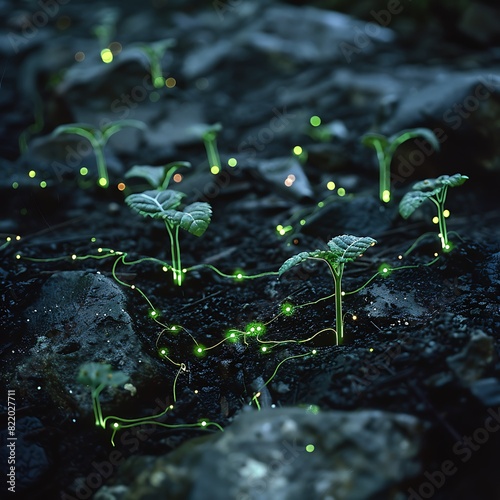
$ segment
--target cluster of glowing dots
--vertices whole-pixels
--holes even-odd
[[[248,324],[245,330],[247,335],[253,336],[257,336],[263,334],[265,331],[265,325],[261,323],[252,323]]]
[[[443,216],[446,218],[448,218],[450,215],[450,211],[448,210],[444,210],[443,212]],[[435,217],[433,217],[432,221],[434,224],[438,224],[439,223],[439,219],[436,215]]]
[[[291,174],[289,174],[285,180],[284,182],[285,186],[290,187],[292,186],[296,179],[295,175]]]
[[[35,170],[31,170],[28,172],[28,176],[32,179],[35,178],[37,174]],[[40,187],[44,189],[47,185],[46,181],[42,180],[40,183]],[[20,185],[16,182],[12,184],[12,186],[15,190]]]

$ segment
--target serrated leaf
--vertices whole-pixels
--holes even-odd
[[[327,243],[332,255],[331,260],[335,263],[346,263],[354,260],[364,253],[368,248],[376,243],[376,240],[370,237],[359,237],[351,235],[341,235],[333,238]]]
[[[406,219],[426,200],[436,194],[440,189],[426,192],[420,191],[411,191],[405,194],[401,200],[399,206],[399,212],[402,217]]]
[[[178,226],[196,236],[201,236],[206,230],[210,224],[212,211],[210,205],[205,202],[196,202],[184,207],[183,211],[171,210],[165,211],[164,218],[174,225]]]
[[[125,200],[126,204],[143,216],[149,216],[153,218],[165,218],[167,211],[176,209],[180,204],[184,196],[184,193],[172,190],[165,190],[161,191],[157,190],[150,190],[145,192],[129,195]]]
[[[440,191],[444,186],[452,187],[456,187],[462,185],[467,179],[468,181],[468,176],[464,176],[460,174],[455,174],[451,176],[443,175],[435,179],[426,179],[422,181],[415,183],[412,189],[420,191],[426,191],[437,190],[436,192]]]

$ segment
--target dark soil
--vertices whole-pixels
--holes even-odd
[[[499,233],[498,174],[477,169],[464,186],[449,191],[450,229],[457,232],[454,249],[428,266],[440,244],[431,235],[404,259],[399,259],[421,234],[437,230],[428,217],[403,221],[397,214],[397,201],[411,185],[412,177],[394,194],[395,201],[380,208],[381,226],[374,222],[366,234],[379,242],[345,269],[344,290],[357,290],[386,263],[392,268],[411,266],[374,279],[361,292],[344,296],[346,340],[343,346],[334,346],[335,312],[333,298],[299,309],[290,317],[282,316],[271,322],[285,300],[299,306],[333,293],[333,282],[324,263],[310,261],[278,278],[274,275],[240,281],[223,277],[205,266],[187,273],[183,287],[176,287],[158,264],[149,261],[117,268],[117,277],[140,288],[160,313],[159,321],[167,325],[182,325],[182,333],[169,334],[149,316],[150,306],[138,292],[126,287],[129,314],[148,354],[158,359],[158,375],[130,406],[119,408],[121,416],[148,415],[173,402],[173,383],[179,368],[158,356],[158,346],[168,346],[170,358],[186,364],[176,384],[177,402],[166,422],[173,424],[189,423],[205,418],[226,427],[237,413],[249,407],[260,379],[267,381],[285,358],[317,352],[283,362],[267,389],[275,406],[318,405],[321,410],[370,408],[416,415],[427,425],[427,439],[423,447],[424,471],[433,472],[447,459],[454,459],[460,468],[432,498],[449,499],[500,498],[497,473],[500,460],[499,435],[494,435],[464,462],[453,453],[454,444],[484,424],[488,409],[451,370],[446,359],[464,350],[472,334],[480,330],[493,338],[496,353],[500,348],[498,272]],[[167,236],[161,223],[131,214],[117,189],[80,188],[72,175],[41,190],[38,186],[2,187],[2,222],[6,234],[20,234],[23,238],[0,251],[2,340],[0,346],[4,368],[19,362],[36,341],[27,335],[24,311],[36,300],[43,282],[59,271],[85,269],[112,277],[113,259],[71,260],[70,255],[96,255],[99,246],[127,253],[130,261],[146,257],[170,260]],[[282,263],[297,252],[322,248],[334,236],[348,232],[357,234],[356,226],[366,224],[361,204],[351,205],[356,198],[365,197],[377,206],[377,169],[366,165],[364,151],[355,145],[351,159],[329,176],[356,179],[346,198],[336,198],[315,221],[282,238],[275,229],[298,210],[315,211],[317,201],[329,195],[324,188],[315,187],[315,199],[304,197],[297,200],[278,191],[252,168],[252,160],[224,170],[230,181],[213,196],[197,195],[188,190],[191,201],[207,199],[213,207],[213,218],[208,230],[200,239],[184,234],[180,237],[184,267],[207,263],[230,275],[240,268],[248,275],[277,271]],[[64,491],[71,495],[75,479],[87,476],[112,451],[109,432],[96,428],[91,417],[82,418],[72,409],[18,390],[17,417],[37,416],[44,426],[35,438],[47,452],[52,467],[28,498],[60,498]],[[166,453],[203,431],[179,427],[175,430],[156,428],[153,434],[117,436],[117,449],[124,455]],[[268,61],[251,64],[252,81],[246,80],[245,67],[231,68],[234,73],[219,91],[230,96],[230,104],[262,83],[281,85],[294,75]],[[269,323],[262,340],[277,342],[268,353],[261,353],[259,341],[249,338],[248,345],[224,343],[199,358],[193,355],[194,340],[207,347],[217,344],[231,327],[242,331],[252,321]],[[4,106],[6,124],[17,120],[17,127],[3,129],[2,157],[24,168],[13,150],[19,132],[31,123],[14,102]],[[373,71],[387,50],[425,64],[425,46],[403,47],[397,45],[379,52],[372,62],[364,58],[358,64]],[[221,134],[219,149],[227,157],[234,151],[231,135],[240,143],[254,124],[244,121],[235,131]],[[335,117],[345,120],[350,132],[358,137],[371,125],[365,118],[349,114],[349,105],[344,104]],[[202,146],[179,148],[174,156],[198,164],[205,160]],[[314,154],[304,169],[312,185],[319,186],[326,173],[317,166]],[[272,143],[265,152],[266,159],[284,154],[294,142],[294,137],[283,144]],[[120,157],[126,171],[132,164],[153,162],[143,150],[133,158]],[[208,114],[215,117],[224,109],[224,127],[231,130],[231,109],[213,104]],[[500,362],[489,363],[480,376],[500,379]],[[6,62],[5,85],[14,84],[15,59]],[[479,50],[459,41],[453,41],[456,53]],[[406,486],[416,487],[428,479],[423,475]],[[461,168],[440,172],[430,165],[431,174],[456,173]],[[324,330],[309,342],[278,343],[289,340],[305,340]],[[223,64],[217,70],[223,77],[231,72]],[[54,261],[32,261],[26,258],[59,259]],[[123,177],[112,175],[112,185]],[[267,391],[260,403],[266,405]]]

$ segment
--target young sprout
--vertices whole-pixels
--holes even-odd
[[[98,171],[98,185],[104,188],[108,187],[109,183],[109,179],[107,167],[104,155],[104,148],[110,137],[125,127],[134,127],[145,130],[146,126],[143,122],[136,120],[128,119],[130,120],[121,120],[107,124],[99,129],[89,124],[80,123],[66,124],[59,126],[52,132],[52,136],[57,136],[63,134],[74,134],[86,138],[92,146],[96,159]]]
[[[335,294],[336,334],[336,341],[337,345],[343,344],[343,325],[342,302],[342,278],[345,264],[354,260],[365,252],[368,248],[377,242],[372,237],[359,237],[351,235],[342,235],[333,238],[327,244],[329,250],[318,250],[307,252],[302,252],[288,259],[280,268],[278,272],[280,276],[289,269],[308,259],[317,259],[325,261],[328,265],[333,277]]]
[[[165,39],[149,44],[144,43],[139,45],[139,49],[145,54],[149,62],[152,82],[155,88],[162,88],[165,84],[165,79],[163,75],[161,63],[164,56],[167,50],[168,49],[176,44],[175,39]]]
[[[99,13],[99,24],[94,27],[92,31],[98,40],[100,49],[100,53],[102,61],[109,64],[113,59],[113,55],[109,47],[109,45],[115,33],[118,20],[120,13],[118,9],[110,7],[111,8],[103,8]]]
[[[374,148],[376,152],[380,170],[379,179],[379,194],[381,201],[388,203],[391,199],[390,176],[390,167],[393,156],[397,148],[403,143],[412,138],[422,137],[429,142],[437,152],[440,147],[439,141],[432,130],[425,128],[416,128],[404,130],[393,135],[388,138],[383,135],[375,133],[368,133],[362,136],[361,141],[363,145]]]
[[[113,372],[111,365],[92,362],[81,366],[77,379],[78,382],[91,387],[91,391],[94,415],[96,420],[95,424],[105,429],[105,421],[103,417],[99,397],[100,393],[107,387],[114,387],[123,385],[128,381],[129,377],[124,373],[119,371]]]
[[[183,275],[181,264],[181,256],[179,240],[179,229],[183,229],[196,236],[201,236],[206,230],[210,222],[212,213],[210,205],[205,202],[197,202],[184,206],[183,210],[178,209],[185,194],[174,190],[168,189],[164,190],[152,190],[130,195],[124,200],[130,207],[144,217],[150,217],[164,221],[170,241],[171,249],[173,280],[176,285],[181,286]]]
[[[139,177],[145,179],[150,185],[154,189],[161,191],[167,189],[171,179],[179,168],[191,168],[191,162],[181,161],[175,161],[162,166],[148,166],[150,165],[133,166],[125,175],[126,178],[135,177]]]
[[[439,236],[443,250],[448,252],[451,248],[446,227],[446,217],[450,214],[444,207],[446,199],[448,188],[462,185],[469,177],[459,174],[452,175],[454,176],[443,175],[435,179],[428,179],[418,182],[413,186],[412,190],[405,194],[400,203],[399,208],[400,215],[406,220],[427,198],[437,206],[437,221],[439,225]]]

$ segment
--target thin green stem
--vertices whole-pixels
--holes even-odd
[[[335,291],[335,308],[336,320],[337,340],[337,344],[340,345],[343,343],[343,326],[342,303],[342,283],[341,283],[344,267],[344,263],[340,263],[336,269],[332,266],[332,272],[334,277]]]
[[[95,142],[97,143],[92,143],[96,159],[98,172],[98,185],[104,188],[108,187],[109,183],[108,171],[104,155],[103,147],[99,143]]]
[[[169,236],[171,247],[172,268],[173,278],[174,284],[181,286],[182,282],[182,274],[180,254],[179,235],[179,226],[173,226],[165,219],[165,225]]]
[[[209,137],[205,138],[204,142],[206,150],[210,168],[215,167],[221,168],[221,164],[216,141],[215,133],[211,133]]]

